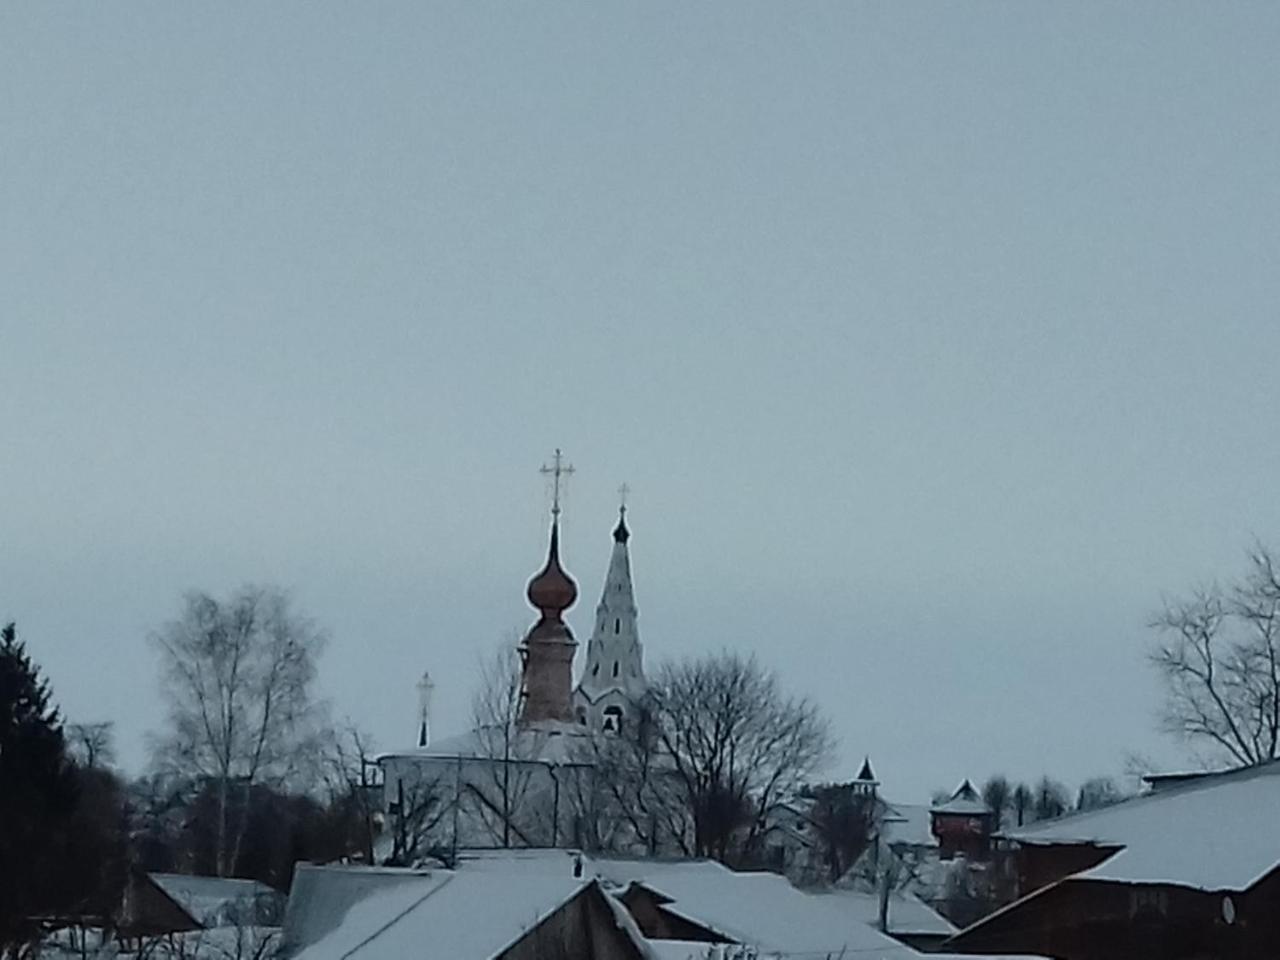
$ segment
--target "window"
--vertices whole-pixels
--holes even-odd
[[[617,733],[621,730],[623,716],[622,709],[614,704],[605,708],[603,712],[602,723],[602,727],[606,732]]]
[[[612,674],[614,678],[618,677],[619,673],[619,664],[616,660],[613,665],[613,669]]]
[[[616,635],[620,633],[620,618],[615,618],[614,631]]]
[[[600,667],[599,663],[596,663],[592,668],[591,673],[593,677],[598,676]]]

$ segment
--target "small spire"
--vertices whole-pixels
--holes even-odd
[[[619,489],[619,520],[613,532],[615,542],[626,545],[630,535],[626,524],[627,498],[630,492],[629,486],[624,482]]]
[[[859,781],[870,782],[875,782],[875,777],[869,761],[869,756],[864,756],[864,762],[856,779]]]
[[[420,721],[418,739],[418,747],[427,747],[430,742],[430,718],[432,694],[434,687],[429,671],[423,673],[422,677],[418,683]]]

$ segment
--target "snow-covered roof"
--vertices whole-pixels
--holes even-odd
[[[765,951],[837,956],[843,951],[868,959],[904,960],[917,956],[916,952],[869,926],[858,911],[850,908],[855,902],[848,893],[816,894],[797,890],[783,877],[766,873],[737,873],[714,861],[686,861],[678,862],[596,859],[592,866],[602,877],[622,886],[636,882],[671,899],[664,909],[740,943],[756,946]]]
[[[283,897],[272,888],[258,881],[246,879],[207,877],[172,873],[152,872],[147,876],[168,896],[180,905],[195,920],[204,926],[211,927],[241,921],[254,922],[258,905],[264,901],[277,903]]]
[[[589,754],[589,732],[581,724],[550,721],[516,728],[509,744],[504,744],[504,731],[501,727],[477,728],[452,736],[436,740],[427,746],[394,751],[379,755],[378,760],[401,758],[479,759],[492,760],[505,756],[513,761],[565,764],[583,761]]]
[[[1072,815],[1005,832],[1003,836],[1025,844],[1085,844],[1122,847],[1120,852],[1081,874],[1080,878],[1138,883],[1165,883],[1207,890],[1244,890],[1280,865],[1280,763],[1262,767],[1193,780],[1103,808]]]
[[[932,808],[930,812],[937,813],[970,816],[977,816],[989,814],[990,810],[970,781],[965,780],[948,801]]]
[[[595,880],[586,875],[575,877],[571,857],[561,850],[550,857],[482,857],[459,864],[456,870],[407,871],[382,868],[340,868],[299,865],[286,919],[283,954],[302,960],[400,960],[411,955],[467,960],[485,960],[499,954]]]
[[[920,804],[886,803],[887,808],[882,820],[884,841],[890,845],[903,844],[919,847],[936,847],[938,842],[932,831],[930,807]]]
[[[888,924],[889,932],[894,935],[913,936],[948,936],[955,933],[957,928],[936,911],[913,894],[903,891],[894,891],[889,901]],[[844,898],[848,909],[867,924],[878,927],[880,899],[876,894],[855,890],[834,890],[831,895]]]

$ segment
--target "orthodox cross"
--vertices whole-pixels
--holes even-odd
[[[560,500],[562,478],[566,478],[575,472],[573,465],[564,463],[561,450],[556,447],[551,466],[545,464],[541,467],[539,472],[552,478],[553,488],[553,500],[552,513],[553,517],[558,517],[561,511]]]
[[[627,500],[631,489],[628,484],[624,482],[618,489],[620,513],[625,513],[627,506]]]

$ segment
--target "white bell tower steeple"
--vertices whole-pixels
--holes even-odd
[[[648,689],[643,670],[643,655],[637,627],[638,610],[635,603],[628,546],[630,535],[626,522],[626,486],[623,485],[618,523],[613,532],[614,543],[600,601],[597,606],[594,628],[588,643],[585,668],[575,696],[578,719],[595,729],[616,732],[635,711]]]

